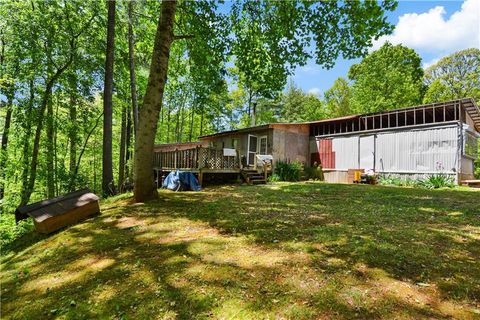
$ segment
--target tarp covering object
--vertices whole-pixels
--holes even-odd
[[[187,190],[200,191],[201,188],[196,178],[192,172],[177,171],[179,170],[170,172],[163,182],[162,187],[174,191],[183,191]]]

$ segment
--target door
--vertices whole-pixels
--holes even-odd
[[[247,165],[254,165],[255,161],[255,157],[257,153],[257,151],[258,137],[254,135],[248,135],[248,144]]]
[[[267,155],[267,136],[263,136],[259,138],[258,154],[259,153],[261,155]]]
[[[368,136],[359,136],[359,168],[367,170],[375,170],[375,135],[370,135]]]

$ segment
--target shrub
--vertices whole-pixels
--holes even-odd
[[[0,215],[0,245],[3,249],[15,240],[23,235],[32,231],[33,229],[33,223],[30,218],[25,220],[20,221],[18,225],[15,222],[15,216],[12,214],[5,214]]]
[[[308,179],[317,180],[323,181],[324,179],[323,171],[321,166],[314,164],[313,166],[305,169],[306,178]]]
[[[421,179],[418,181],[418,185],[425,188],[430,189],[435,189],[444,187],[448,187],[449,188],[454,187],[454,181],[453,177],[443,173],[439,173],[441,174],[434,174],[429,176],[425,179]]]
[[[479,152],[479,157],[475,162],[474,171],[474,175],[476,179],[480,179],[480,154]]]
[[[287,163],[289,162],[278,161],[275,166],[274,175],[278,176],[278,181],[299,181],[303,167],[301,163],[299,162],[293,162]]]

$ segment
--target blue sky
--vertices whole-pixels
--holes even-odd
[[[440,58],[459,50],[473,47],[480,48],[480,0],[467,0],[463,1],[400,1],[396,10],[387,14],[389,22],[396,26],[392,35],[383,37],[376,42],[372,50],[379,47],[387,40],[395,44],[401,43],[416,50],[422,59],[423,66],[427,67],[436,62]],[[305,66],[299,67],[291,78],[302,89],[317,95],[320,95],[331,86],[337,77],[346,77],[351,65],[360,61],[360,59],[352,60],[339,59],[331,70],[323,69],[310,60]]]

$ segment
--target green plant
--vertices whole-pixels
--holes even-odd
[[[380,175],[378,179],[378,183],[381,185],[386,185],[401,186],[405,186],[406,184],[406,180],[402,180],[402,179],[396,176],[390,175]]]
[[[0,246],[3,248],[22,236],[23,235],[32,231],[33,229],[33,224],[31,219],[23,220],[16,224],[15,221],[15,216],[12,214],[2,214],[0,217]]]
[[[431,175],[424,179],[419,179],[418,181],[418,185],[425,188],[430,189],[435,189],[439,188],[446,187],[450,188],[454,186],[454,181],[453,177],[443,173],[438,173],[440,174],[435,174]]]
[[[272,175],[268,177],[268,181],[271,182],[276,182],[281,181],[280,178],[280,176],[278,174],[274,173]]]
[[[279,181],[299,181],[300,179],[301,173],[303,169],[303,165],[299,162],[295,161],[294,162],[290,162],[278,161],[275,167],[274,174],[278,176]]]
[[[323,170],[322,172],[322,167],[315,163],[312,167],[306,168],[305,169],[306,178],[308,179],[315,180],[323,181],[324,179]]]

